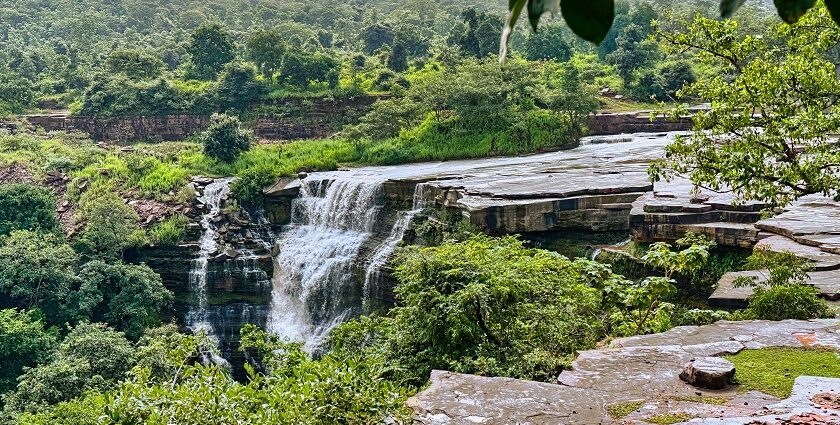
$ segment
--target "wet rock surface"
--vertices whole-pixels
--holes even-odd
[[[685,365],[693,359],[737,353],[742,350],[776,346],[799,347],[816,347],[840,350],[840,321],[835,320],[773,322],[759,321],[725,322],[699,327],[678,327],[666,333],[618,339],[602,349],[582,352],[573,364],[573,370],[563,372],[559,377],[559,385],[502,378],[490,378],[439,371],[432,374],[432,386],[407,402],[415,411],[415,423],[427,425],[450,424],[604,424],[614,423],[643,424],[649,419],[666,414],[678,414],[695,423],[724,424],[777,423],[783,422],[759,422],[772,410],[774,418],[790,418],[803,414],[815,414],[831,418],[839,412],[817,406],[811,399],[818,394],[840,392],[835,386],[840,380],[798,378],[793,397],[781,403],[773,397],[757,392],[741,394],[733,386],[720,390],[699,389],[684,382],[679,377]],[[610,417],[612,406],[633,406],[632,412],[621,418]]]
[[[696,387],[717,390],[724,389],[735,375],[735,367],[731,362],[719,357],[702,357],[691,360],[685,367],[683,371],[680,375],[680,379],[687,383]]]
[[[403,202],[410,202],[417,183],[425,183],[428,189],[424,195],[428,201],[440,208],[458,208],[473,224],[489,233],[522,233],[572,229],[580,229],[600,231],[627,230],[629,213],[633,202],[653,187],[647,176],[647,164],[661,155],[663,147],[674,138],[675,133],[642,134],[584,138],[580,147],[568,150],[528,156],[401,165],[392,167],[368,167],[342,171],[309,174],[305,179],[385,179],[387,196]],[[300,181],[281,181],[282,187],[276,185],[268,191],[269,202],[280,204],[279,199],[297,196]]]

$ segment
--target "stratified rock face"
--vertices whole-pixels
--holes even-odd
[[[697,388],[682,381],[679,376],[691,360],[736,353],[742,350],[776,346],[801,347],[819,347],[840,350],[840,321],[834,320],[772,322],[760,321],[725,322],[699,327],[679,327],[665,333],[618,339],[604,349],[581,352],[572,369],[559,375],[559,385],[500,378],[489,378],[438,371],[431,375],[432,386],[409,400],[408,405],[415,409],[415,423],[426,425],[459,424],[579,424],[646,423],[645,419],[664,414],[683,414],[693,418],[729,418],[703,423],[732,424],[752,423],[743,419],[768,414],[766,408],[779,402],[770,396],[756,392],[741,394],[734,387],[715,391]],[[814,404],[793,397],[774,410],[774,414],[791,416],[794,412],[814,411]],[[622,419],[609,417],[609,406],[633,405],[635,410]],[[810,392],[821,393],[835,381],[824,380]],[[713,397],[726,403],[706,403],[703,397]]]
[[[809,196],[802,199],[790,206],[781,214],[772,218],[760,221],[755,225],[758,229],[782,235],[800,244],[815,247],[825,253],[840,254],[840,203],[830,199],[817,196]],[[835,257],[830,261],[835,261],[840,264]]]
[[[729,194],[723,194],[705,191],[695,192],[691,181],[679,178],[669,182],[657,182],[652,192],[647,193],[634,203],[630,216],[630,229],[633,240],[644,242],[670,242],[680,238],[688,232],[703,235],[723,246],[751,248],[764,236],[754,225],[761,217],[761,211],[766,205],[755,202],[750,202],[739,205],[733,205],[734,198]]]
[[[611,137],[593,137],[584,139],[579,147],[568,150],[529,156],[401,165],[392,167],[371,167],[326,173],[309,174],[310,179],[338,179],[383,180],[386,195],[397,201],[411,203],[416,184],[423,183],[427,186],[424,196],[430,204],[442,208],[457,208],[477,227],[493,234],[524,233],[577,229],[599,231],[627,230],[629,213],[633,202],[652,187],[647,174],[647,164],[662,154],[663,147],[674,139],[675,133],[661,134],[640,134]],[[278,184],[267,192],[270,204],[283,206],[282,198],[296,196],[298,182],[282,182],[282,187]]]
[[[699,388],[717,390],[724,389],[735,375],[736,371],[734,365],[729,361],[719,357],[701,357],[692,360],[685,366],[683,372],[679,375],[681,380],[689,384]]]

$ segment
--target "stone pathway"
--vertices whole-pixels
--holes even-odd
[[[679,375],[687,363],[696,358],[737,353],[742,350],[776,346],[801,347],[823,347],[840,351],[840,321],[836,320],[771,322],[759,321],[725,322],[699,327],[682,327],[660,334],[617,339],[604,348],[582,352],[573,364],[573,370],[561,373],[558,385],[503,378],[490,378],[439,371],[433,373],[430,387],[408,401],[415,412],[415,423],[425,425],[470,424],[516,424],[527,425],[570,424],[647,424],[646,420],[672,415],[702,424],[745,424],[780,423],[798,415],[812,414],[827,418],[822,422],[788,422],[793,423],[840,423],[840,410],[831,408],[819,409],[802,397],[819,389],[821,393],[840,395],[840,380],[812,380],[801,378],[792,398],[783,402],[768,395],[756,392],[741,394],[734,387],[716,391],[698,389],[681,381]],[[621,418],[614,418],[609,413],[624,410]],[[765,418],[769,413],[774,418],[768,422]]]

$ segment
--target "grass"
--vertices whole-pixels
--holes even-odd
[[[739,390],[746,391],[757,390],[781,398],[786,398],[790,396],[794,381],[798,376],[816,376],[840,378],[840,353],[824,350],[796,348],[777,347],[754,350],[745,350],[735,355],[725,357],[736,366],[736,381],[740,386]]]
[[[661,425],[668,425],[675,424],[687,421],[693,419],[692,415],[685,413],[676,413],[672,414],[665,414],[652,417],[644,420],[646,422]]]
[[[609,405],[606,408],[607,412],[612,418],[617,420],[625,417],[637,410],[643,406],[645,402],[643,401],[635,401],[637,402],[632,402]]]
[[[352,141],[339,139],[305,140],[279,144],[258,144],[231,163],[221,163],[204,155],[202,146],[194,141],[134,144],[132,151],[123,151],[115,147],[102,147],[76,134],[61,133],[47,134],[0,134],[0,165],[23,164],[37,177],[51,171],[59,171],[71,177],[68,193],[70,201],[76,201],[85,187],[99,187],[125,194],[131,190],[141,197],[163,201],[178,200],[178,195],[188,183],[190,176],[201,175],[213,177],[234,176],[242,177],[233,188],[234,195],[242,202],[251,203],[259,201],[264,187],[276,181],[279,177],[293,175],[300,171],[330,171],[345,165],[393,165],[424,161],[464,159],[521,154],[572,146],[576,137],[566,119],[549,111],[531,111],[511,126],[499,126],[478,131],[467,130],[472,126],[453,120],[438,122],[431,119],[397,137],[379,141]]]

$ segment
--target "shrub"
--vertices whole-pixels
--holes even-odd
[[[265,87],[256,78],[256,70],[253,65],[241,63],[231,63],[226,65],[220,77],[217,92],[219,104],[222,110],[229,110],[244,111],[265,94]]]
[[[210,126],[201,136],[205,154],[211,157],[224,162],[233,162],[241,153],[250,149],[252,137],[250,133],[241,128],[241,124],[238,118],[224,114],[214,114],[211,118]]]
[[[23,184],[0,184],[0,236],[6,235],[15,230],[28,230],[46,232],[54,232],[58,230],[58,220],[56,212],[56,201],[54,195],[46,188]]]
[[[56,342],[56,333],[45,329],[45,325],[36,313],[11,309],[0,310],[0,362],[3,366],[0,370],[0,394],[7,392],[16,386],[18,376],[24,372],[24,368],[31,367],[46,360],[51,352]]]
[[[153,226],[150,230],[150,239],[153,244],[167,246],[174,246],[178,244],[183,240],[189,220],[187,217],[181,214],[176,214]]]
[[[832,317],[833,313],[826,301],[820,298],[814,288],[808,285],[796,284],[784,284],[768,287],[770,288],[759,287],[755,289],[754,293],[750,299],[747,311],[748,316],[755,319],[770,320],[779,320],[796,319],[803,320]]]
[[[558,254],[543,250],[527,248],[514,237],[496,238],[480,235],[458,243],[448,243],[432,248],[410,247],[400,254],[400,264],[395,273],[399,283],[395,289],[399,302],[384,320],[393,322],[390,326],[370,325],[371,332],[350,331],[343,328],[338,347],[351,347],[351,352],[359,352],[358,347],[367,347],[368,352],[385,354],[394,380],[422,386],[433,368],[476,374],[551,381],[565,368],[576,350],[592,347],[605,334],[600,314],[601,293],[591,283],[612,277],[608,270],[594,278],[588,272],[589,262],[573,262]]]
[[[138,223],[139,218],[135,210],[130,206],[119,196],[114,193],[88,191],[82,197],[79,204],[81,208],[76,220],[84,222],[85,226],[77,246],[87,253],[105,259],[121,259],[125,250],[145,243],[145,235]]]

